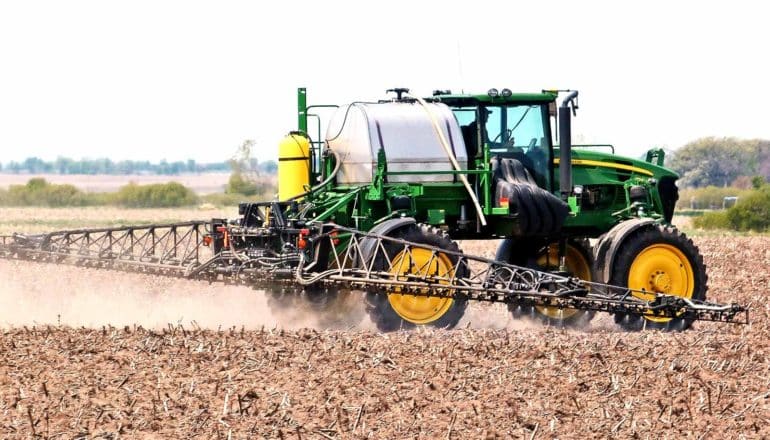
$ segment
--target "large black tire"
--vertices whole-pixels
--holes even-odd
[[[640,290],[655,291],[680,296],[685,296],[695,300],[706,300],[707,280],[706,268],[698,249],[691,240],[674,227],[660,226],[655,225],[638,231],[626,238],[614,258],[610,280],[610,284],[629,287]],[[657,329],[665,331],[684,331],[692,325],[693,319],[679,318],[664,319],[643,317],[637,315],[615,314],[615,322],[627,330],[636,331],[644,329]]]
[[[429,325],[435,327],[449,329],[455,327],[463,316],[467,307],[467,300],[462,297],[455,297],[448,309],[437,319],[431,322],[423,324],[416,324],[399,315],[389,301],[389,294],[382,293],[366,292],[365,308],[372,321],[380,331],[387,332],[412,328],[418,325]],[[454,252],[460,252],[458,245],[449,238],[447,234],[440,230],[426,225],[409,225],[393,232],[390,236],[411,242],[427,245]],[[403,246],[385,242],[384,244],[388,257],[392,261],[402,251]],[[388,270],[388,262],[383,258],[378,258],[374,264],[374,270]],[[457,276],[461,277],[466,275],[468,267],[462,266],[457,269]],[[441,254],[448,258],[453,265],[457,265],[457,257],[449,254]]]
[[[495,190],[494,198],[496,207],[504,207],[507,199],[509,214],[516,217],[518,225],[516,235],[523,237],[552,235],[560,231],[564,221],[569,211],[569,207],[564,201],[538,186],[536,180],[518,159],[494,157],[491,161],[491,167],[494,173],[495,182],[493,186]]]
[[[552,271],[558,270],[557,252],[556,243],[544,246],[534,246],[525,243],[520,246],[516,246],[516,242],[509,239],[500,244],[496,259],[518,265],[530,267],[537,270]],[[568,327],[579,328],[588,324],[595,315],[593,311],[576,310],[572,309],[559,310],[551,308],[539,307],[517,302],[508,304],[509,311],[515,319],[528,318],[539,321],[546,325],[557,327]],[[571,274],[587,281],[593,281],[593,260],[589,245],[586,240],[569,240],[567,251],[567,267],[573,270]],[[546,255],[551,256],[546,260],[547,264],[543,261]]]

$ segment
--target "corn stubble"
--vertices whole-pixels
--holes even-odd
[[[710,299],[750,303],[752,324],[741,327],[699,322],[693,330],[675,335],[655,332],[624,333],[600,320],[589,329],[576,331],[529,326],[473,326],[453,331],[431,330],[378,334],[365,328],[327,329],[256,321],[224,329],[198,323],[140,326],[93,325],[89,328],[31,322],[6,326],[0,337],[0,438],[72,438],[77,436],[111,438],[300,438],[311,439],[386,438],[767,438],[770,434],[770,313],[767,296],[770,285],[770,237],[713,238],[705,237],[697,240],[709,267]],[[226,296],[212,301],[227,309]],[[1,271],[5,277],[12,268],[4,266]]]

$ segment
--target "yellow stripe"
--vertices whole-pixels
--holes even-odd
[[[573,159],[572,162],[573,165],[580,165],[601,167],[619,169],[631,171],[638,173],[643,174],[650,176],[654,175],[651,171],[641,168],[628,165],[615,163],[611,162],[605,162],[590,160],[577,159]],[[554,163],[558,165],[561,159],[558,158],[554,158]]]

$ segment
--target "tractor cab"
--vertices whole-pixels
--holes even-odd
[[[504,226],[515,235],[545,236],[559,233],[569,211],[567,203],[554,192],[554,151],[551,134],[551,118],[554,114],[556,92],[545,92],[538,94],[515,94],[506,89],[500,92],[493,88],[485,95],[456,95],[440,93],[434,97],[451,108],[460,126],[469,159],[468,169],[491,171],[490,185],[491,207],[502,213],[504,222],[511,220],[515,223],[515,227]]]
[[[512,159],[520,162],[541,188],[552,191],[553,174],[549,164],[553,163],[553,147],[551,139],[551,125],[550,118],[556,94],[552,93],[534,94],[513,94],[505,88],[501,94],[493,89],[486,95],[437,95],[438,100],[448,105],[452,109],[461,128],[470,161],[469,168],[477,168],[477,161],[483,160],[485,152],[483,147],[487,146],[490,159]]]

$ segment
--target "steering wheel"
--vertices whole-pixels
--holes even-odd
[[[531,151],[533,149],[537,147],[537,138],[535,138],[533,137],[529,143],[527,147],[527,151]]]
[[[515,140],[513,136],[510,136],[503,146],[506,148],[514,148],[515,146]]]
[[[503,147],[508,148],[514,147],[514,137],[512,136],[513,132],[511,129],[507,129],[504,131],[499,133],[492,141],[494,143],[499,140]]]
[[[543,149],[538,147],[534,147],[525,153],[525,156],[528,160],[534,171],[537,173],[545,172],[547,168],[547,155]],[[532,142],[529,143],[532,145]]]

